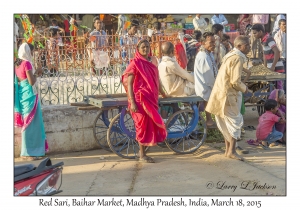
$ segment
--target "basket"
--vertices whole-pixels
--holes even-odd
[[[235,24],[226,24],[228,25],[224,25],[226,26],[224,27],[229,26],[229,30],[232,31],[236,30],[235,29]]]

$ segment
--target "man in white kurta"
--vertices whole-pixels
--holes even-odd
[[[215,47],[215,41],[214,34],[211,32],[205,32],[201,38],[201,41],[202,45],[196,57],[194,66],[195,82],[195,91],[197,96],[199,96],[204,99],[204,102],[205,107],[209,98],[214,85],[215,80],[217,73],[217,67],[214,58],[213,54]],[[208,127],[214,127],[215,125],[209,112],[206,112],[206,123]]]
[[[201,31],[202,35],[204,33],[206,28],[207,28],[207,23],[203,17],[202,18],[200,14],[197,14],[195,18],[193,20],[194,30],[197,31]]]

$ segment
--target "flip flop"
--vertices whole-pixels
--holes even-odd
[[[269,147],[264,145],[260,143],[259,145],[262,149],[267,150],[271,149]]]
[[[40,157],[36,156],[22,156],[22,158],[21,156],[22,160],[26,161],[30,161],[39,160],[43,159],[43,157],[38,156]]]
[[[151,157],[145,156],[143,158],[139,158],[139,162],[150,163],[155,163],[155,162]]]
[[[254,126],[247,126],[243,128],[245,129],[243,130],[246,130],[251,131],[256,130]]]
[[[247,126],[249,127],[253,130],[255,130],[257,129],[253,126]]]
[[[246,141],[249,145],[258,146],[259,146],[260,142],[256,140],[250,139]]]

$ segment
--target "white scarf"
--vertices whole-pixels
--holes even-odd
[[[18,53],[18,57],[23,60],[25,60],[31,63],[32,67],[32,71],[33,75],[35,73],[35,69],[33,63],[33,59],[29,45],[27,43],[23,43],[19,48]]]
[[[234,55],[238,55],[238,56],[242,57],[244,63],[247,62],[248,59],[247,58],[241,51],[236,48],[234,48],[223,57],[222,62],[223,63],[230,57]]]

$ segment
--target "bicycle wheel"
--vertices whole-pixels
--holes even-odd
[[[199,114],[196,106],[193,110],[189,109],[180,110],[172,115],[167,121],[166,126],[168,132],[168,136],[166,141],[165,141],[168,148],[173,151],[180,154],[189,154],[195,152],[204,142],[206,138],[207,132],[205,120]]]

